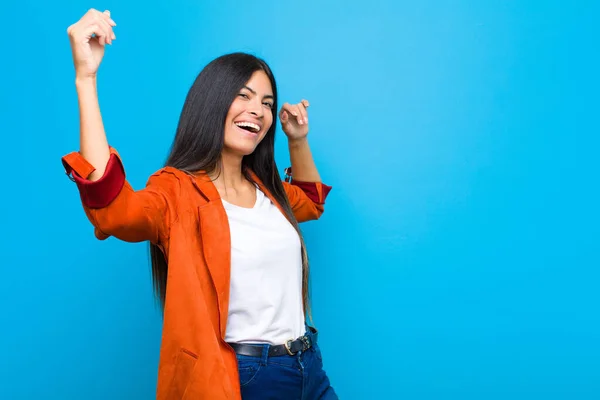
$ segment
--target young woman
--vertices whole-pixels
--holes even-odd
[[[188,399],[338,399],[324,371],[315,329],[304,322],[309,311],[307,255],[298,223],[319,218],[323,212],[325,199],[331,188],[321,182],[307,142],[308,126],[307,101],[283,105],[279,114],[282,128],[288,138],[293,175],[291,182],[281,180],[274,159],[274,140],[277,111],[277,92],[274,78],[266,62],[248,54],[236,53],[217,58],[202,70],[188,93],[166,166],[150,176],[144,189],[135,191],[126,180],[122,162],[115,149],[109,146],[100,113],[96,87],[96,74],[104,54],[105,46],[115,40],[110,13],[92,9],[68,29],[74,59],[80,115],[80,149],[61,158],[67,174],[76,182],[84,209],[99,239],[113,237],[130,242],[150,241],[154,285],[163,307],[164,318],[156,397],[161,400]]]

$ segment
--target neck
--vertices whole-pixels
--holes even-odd
[[[221,166],[219,170],[215,171],[209,175],[217,188],[222,189],[232,188],[235,189],[242,187],[246,180],[242,172],[242,160],[243,156],[232,154],[224,150],[221,156]]]

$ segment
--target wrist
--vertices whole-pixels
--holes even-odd
[[[88,75],[84,76],[77,76],[76,74],[75,83],[76,87],[80,87],[95,86],[97,82],[96,75],[92,76]]]
[[[308,144],[308,140],[307,137],[300,138],[294,139],[288,137],[288,143],[289,147],[295,148],[296,147],[304,146]]]

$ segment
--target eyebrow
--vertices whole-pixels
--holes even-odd
[[[244,86],[242,87],[248,90],[253,94],[256,95],[256,92],[254,90],[247,86]],[[265,100],[267,98],[274,99],[274,96],[272,95],[266,95],[264,96]]]

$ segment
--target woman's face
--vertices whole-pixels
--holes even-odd
[[[242,156],[251,154],[266,134],[273,122],[273,117],[272,110],[274,99],[270,80],[264,71],[260,70],[254,73],[244,87],[239,91],[230,107],[226,118],[224,134],[224,147],[226,151],[237,154]]]

